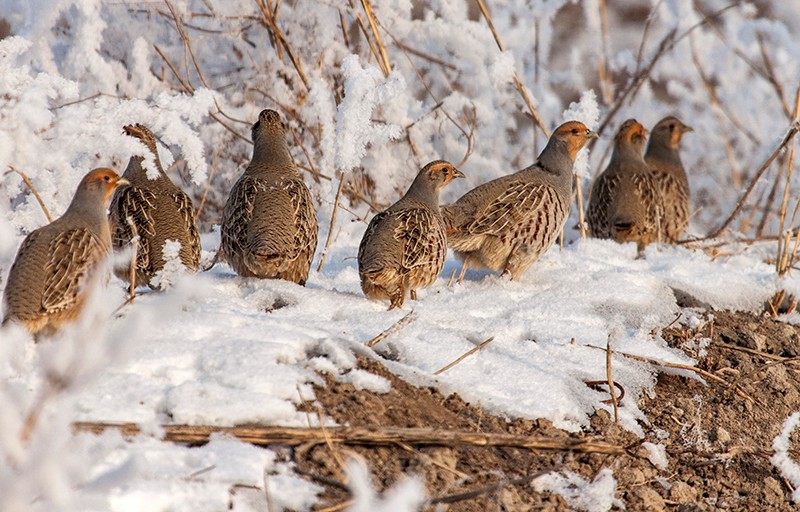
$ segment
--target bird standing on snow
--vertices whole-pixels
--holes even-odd
[[[694,130],[673,116],[669,116],[658,122],[653,129],[649,140],[644,159],[654,173],[655,182],[660,195],[663,214],[663,218],[661,222],[661,230],[666,241],[673,242],[677,241],[688,224],[690,212],[690,193],[688,179],[679,154],[679,147],[683,134]]]
[[[140,140],[153,155],[158,173],[157,179],[150,179],[142,166],[143,156],[132,156],[123,175],[131,184],[119,188],[112,199],[109,218],[111,225],[114,249],[121,249],[129,246],[133,238],[138,235],[135,270],[135,283],[154,287],[152,280],[165,265],[164,248],[166,241],[173,240],[180,243],[179,257],[182,264],[193,273],[198,270],[201,246],[192,201],[183,191],[172,182],[163,169],[158,155],[155,136],[146,126],[139,124],[124,126],[125,133]],[[115,272],[120,279],[130,283],[130,270],[119,268]]]
[[[555,130],[535,164],[513,174],[501,177],[479,186],[465,194],[453,204],[441,207],[447,230],[448,243],[463,262],[459,282],[467,267],[483,267],[509,274],[512,279],[518,279],[554,242],[567,218],[572,196],[574,159],[586,143],[598,135],[579,122],[571,121],[560,126]]]
[[[240,276],[284,279],[304,285],[317,244],[317,220],[311,196],[291,158],[286,140],[286,131],[279,114],[273,110],[263,110],[252,129],[254,148],[251,163],[233,187],[224,209],[221,230],[221,254]]]
[[[627,119],[620,127],[614,139],[614,147],[610,162],[606,168],[595,181],[592,188],[587,213],[587,220],[591,236],[598,238],[610,238],[619,242],[636,241],[640,254],[646,245],[657,240],[659,219],[662,215],[659,210],[658,195],[653,175],[642,156],[647,133],[644,127],[634,119]]]
[[[405,195],[386,210],[373,217],[364,234],[359,247],[358,262],[362,290],[367,297],[377,300],[390,299],[390,309],[401,306],[405,300],[406,290],[410,290],[414,300],[416,288],[430,286],[440,274],[446,258],[446,237],[443,220],[439,208],[439,190],[453,180],[465,176],[446,161],[435,160],[421,169]]]
[[[105,205],[117,186],[126,184],[127,180],[120,178],[112,169],[100,168],[89,172],[81,181],[69,207],[61,217],[49,224],[33,231],[25,239],[19,249],[9,274],[4,294],[5,312],[3,323],[12,322],[22,323],[31,334],[52,335],[65,323],[72,321],[79,316],[87,300],[88,286],[111,249],[111,236]]]

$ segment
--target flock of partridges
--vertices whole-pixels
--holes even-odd
[[[430,286],[443,270],[448,244],[463,263],[461,277],[467,267],[485,267],[517,279],[554,243],[568,216],[574,189],[573,165],[578,152],[597,134],[578,121],[568,121],[556,129],[534,165],[478,186],[450,205],[439,207],[439,190],[463,173],[444,160],[435,160],[422,167],[403,198],[371,219],[357,252],[362,291],[368,298],[390,301],[390,309],[401,306],[409,292],[413,300],[416,288]],[[93,281],[102,278],[104,263],[113,250],[133,250],[130,267],[114,269],[121,280],[158,288],[157,274],[164,268],[170,241],[180,244],[176,254],[187,269],[197,271],[200,265],[200,242],[192,201],[166,174],[159,161],[155,136],[143,124],[125,126],[125,133],[140,140],[154,157],[159,176],[148,176],[141,156],[132,156],[122,178],[109,168],[94,169],[82,179],[68,209],[59,219],[30,233],[20,247],[5,284],[3,324],[17,321],[37,337],[51,335],[81,314]],[[281,117],[275,110],[263,110],[252,128],[253,158],[231,190],[223,212],[219,255],[242,277],[286,279],[304,285],[317,244],[318,226],[311,196],[291,158]],[[657,123],[644,152],[648,131],[633,118],[624,122],[616,133],[610,164],[593,184],[587,211],[588,230],[592,236],[636,243],[641,251],[651,241],[675,242],[689,219],[689,186],[677,149],[684,133],[691,129],[673,116]]]

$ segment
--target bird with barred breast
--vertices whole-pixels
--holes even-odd
[[[614,140],[614,147],[610,162],[606,168],[596,179],[592,187],[587,212],[587,219],[590,235],[597,238],[612,239],[618,242],[636,241],[640,255],[647,244],[657,241],[659,220],[663,215],[660,211],[658,199],[659,195],[654,180],[654,176],[642,156],[647,133],[644,127],[634,119],[628,119],[620,126]]]
[[[112,199],[109,217],[114,248],[120,250],[131,246],[136,238],[134,283],[157,288],[154,278],[164,268],[166,261],[164,253],[166,241],[177,241],[180,245],[178,256],[184,267],[193,272],[197,271],[200,262],[201,246],[193,204],[188,195],[171,181],[163,169],[158,153],[154,134],[143,124],[134,124],[123,127],[125,133],[139,140],[153,156],[158,176],[151,180],[142,164],[145,159],[137,154],[131,157],[123,176],[131,184],[119,188]],[[124,281],[132,284],[130,268],[115,268],[115,274]]]
[[[515,173],[487,182],[468,192],[455,202],[442,207],[442,214],[446,225],[448,244],[463,263],[459,281],[461,280],[467,267],[483,267],[510,275],[511,279],[517,279],[552,246],[567,219],[572,197],[573,183],[573,165],[578,152],[597,134],[578,121],[568,121],[554,131],[536,163]]]
[[[9,273],[4,293],[5,310],[3,324],[14,322],[20,323],[31,333],[37,336],[52,336],[65,324],[77,319],[86,304],[93,280],[99,278],[103,264],[112,247],[106,204],[116,188],[128,183],[111,169],[101,168],[89,172],[81,181],[66,212],[52,223],[32,231],[21,244]]]
[[[679,145],[684,134],[694,130],[673,116],[668,116],[657,123],[651,133],[644,158],[654,175],[655,183],[658,190],[663,214],[660,225],[660,230],[663,240],[669,242],[677,242],[688,223],[690,215],[690,192],[688,178],[679,154]]]
[[[358,253],[358,264],[362,290],[367,297],[376,300],[390,300],[390,309],[402,306],[408,290],[414,300],[416,288],[431,286],[441,272],[446,258],[447,245],[444,224],[439,207],[439,191],[454,179],[465,176],[447,161],[437,160],[429,163],[421,169],[405,195],[390,207],[372,218],[362,238]]]
[[[317,244],[318,226],[312,198],[291,157],[286,139],[286,130],[279,113],[273,110],[263,110],[252,128],[253,156],[250,164],[232,188],[224,209],[221,227],[221,255],[238,274],[245,277],[278,278],[304,285]]]

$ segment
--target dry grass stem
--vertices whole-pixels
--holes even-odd
[[[379,53],[379,51],[370,37],[362,16],[356,9],[353,0],[348,0],[350,6],[359,27],[364,37],[367,42],[370,52],[375,58],[379,65],[380,66],[381,59]]]
[[[262,20],[263,24],[270,30],[276,39],[285,49],[306,90],[310,89],[308,82],[300,61],[295,54],[285,37],[283,33],[279,28],[275,20],[275,14],[267,8],[263,0],[254,0],[263,14]]]
[[[296,446],[308,444],[324,444],[327,437],[331,442],[352,445],[376,445],[383,446],[404,443],[411,445],[457,447],[469,446],[484,447],[508,447],[544,451],[588,453],[597,453],[611,455],[623,455],[627,453],[623,446],[596,440],[565,437],[538,437],[501,433],[482,433],[425,428],[405,428],[374,426],[358,427],[329,427],[324,434],[321,428],[282,427],[254,425],[231,427],[204,425],[162,425],[165,441],[190,444],[207,443],[212,434],[219,433],[230,435],[248,443],[260,446],[271,446],[275,445]],[[109,429],[115,429],[125,436],[135,436],[143,433],[136,423],[77,422],[72,424],[73,432],[87,432],[99,434]]]
[[[31,191],[34,196],[39,204],[48,221],[48,223],[52,223],[53,219],[48,209],[44,203],[36,188],[31,181],[27,175],[23,172],[17,169],[12,165],[8,165],[10,170],[5,173],[6,175],[12,172],[18,174]]]
[[[555,470],[557,468],[550,467],[520,478],[511,480],[501,479],[499,482],[463,493],[449,495],[431,499],[426,502],[431,505],[440,504],[448,504],[473,499],[482,495],[493,493],[505,487],[526,484],[538,478]]]
[[[366,344],[367,347],[373,347],[373,346],[387,337],[397,332],[406,326],[414,320],[417,317],[415,316],[413,310],[381,333],[370,340]]]
[[[614,418],[615,424],[619,425],[619,419],[618,402],[615,385],[613,378],[612,363],[612,351],[611,344],[612,338],[610,333],[607,340],[606,355],[606,370],[608,386],[614,413]]]
[[[613,82],[608,72],[607,60],[608,46],[608,25],[606,0],[599,0],[599,5],[601,25],[600,42],[597,48],[598,58],[598,76],[600,84],[601,95],[604,103],[607,106],[611,104],[613,100]]]
[[[492,336],[471,349],[460,356],[455,360],[449,364],[433,373],[434,375],[438,375],[446,371],[455,366],[468,357],[486,346],[494,340],[494,336]]]
[[[540,128],[549,140],[550,132],[541,118],[533,105],[529,95],[515,68],[513,78],[514,84],[528,108],[531,115],[536,123]],[[483,0],[475,0],[494,38],[497,45],[501,52],[505,51],[504,46],[493,24],[491,16]]]
[[[346,179],[346,175],[343,171],[340,177],[330,222],[329,231],[327,235],[325,245],[317,270],[318,274],[323,269],[327,254],[331,243],[334,230],[338,207],[340,201],[343,188]]]
[[[585,239],[587,235],[585,224],[585,214],[583,204],[583,197],[581,185],[581,177],[576,175],[575,178],[576,194],[576,198],[577,206],[579,217],[579,227],[581,238]]]
[[[348,484],[346,473],[346,464],[337,446],[333,442],[328,430],[328,427],[325,426],[325,416],[324,412],[319,404],[316,404],[317,412],[320,426],[319,427],[323,436],[325,443],[342,472],[344,479],[344,483]]]
[[[131,245],[131,261],[129,267],[129,302],[133,302],[135,300],[136,292],[135,293],[136,285],[136,275],[139,239],[138,230],[134,222],[132,217],[127,217],[126,221],[131,229],[132,234]]]
[[[710,234],[704,237],[691,240],[693,241],[700,241],[715,238],[725,231],[740,212],[745,202],[759,180],[772,163],[791,142],[800,130],[800,121],[794,121],[778,147],[758,170],[745,191],[738,201],[736,206],[733,211],[720,227]]]
[[[379,32],[375,17],[369,0],[361,0],[362,7],[363,7],[376,42],[380,57],[379,64],[385,76],[388,77],[392,70],[385,47]]]
[[[208,177],[206,181],[200,203],[195,212],[195,222],[199,219],[204,207],[206,203],[207,197],[211,187],[212,180],[216,172],[217,167],[219,162],[221,153],[221,149],[215,152],[214,160],[211,165]]]

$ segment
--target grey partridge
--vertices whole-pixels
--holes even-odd
[[[390,309],[402,306],[407,290],[414,296],[416,288],[430,286],[440,274],[446,258],[446,237],[443,220],[439,208],[439,190],[455,178],[464,177],[462,173],[446,161],[436,159],[421,169],[405,195],[390,207],[372,218],[362,238],[358,253],[359,272],[362,290],[367,297],[377,300],[390,300]]]
[[[118,250],[129,247],[134,237],[138,236],[136,247],[135,283],[155,288],[153,279],[165,266],[164,247],[168,240],[180,242],[179,259],[188,270],[195,272],[199,267],[201,246],[192,201],[165,173],[158,155],[155,136],[147,127],[141,124],[124,126],[124,132],[142,142],[154,157],[158,175],[155,179],[150,179],[142,166],[143,156],[132,156],[123,175],[131,184],[119,188],[114,195],[111,203],[109,218],[111,225],[113,247]],[[130,268],[117,268],[114,273],[121,279],[130,283]]]
[[[126,184],[126,179],[120,178],[112,169],[100,168],[89,172],[81,181],[69,207],[61,217],[49,224],[31,232],[22,243],[10,271],[4,293],[5,312],[3,323],[18,322],[24,325],[31,334],[49,336],[58,331],[62,325],[75,319],[79,316],[86,302],[91,280],[95,277],[104,260],[111,250],[111,236],[105,205],[117,186]]]
[[[460,280],[467,267],[483,267],[509,274],[512,279],[517,279],[545,252],[552,246],[567,218],[572,197],[573,177],[573,164],[578,153],[588,141],[598,136],[579,121],[570,121],[559,126],[553,133],[536,163],[515,173],[495,179],[473,189],[452,204],[441,207],[447,230],[448,244],[463,263]]]
[[[659,194],[654,181],[654,176],[642,156],[647,133],[644,127],[634,119],[627,119],[620,127],[614,139],[614,147],[610,162],[606,168],[596,179],[592,187],[587,212],[587,220],[591,236],[598,238],[609,238],[619,242],[636,241],[640,254],[646,245],[657,240],[660,214],[658,199]]]
[[[660,195],[663,214],[661,221],[661,228],[665,241],[676,242],[688,224],[690,213],[690,190],[687,176],[679,154],[679,145],[684,134],[694,130],[673,116],[668,116],[657,123],[651,133],[644,158],[654,174],[655,183]]]
[[[286,140],[286,131],[279,113],[273,110],[263,110],[252,128],[253,156],[250,164],[232,188],[223,212],[221,231],[221,254],[238,274],[245,277],[278,278],[304,285],[317,244],[318,230],[317,218],[310,193],[292,160]]]

